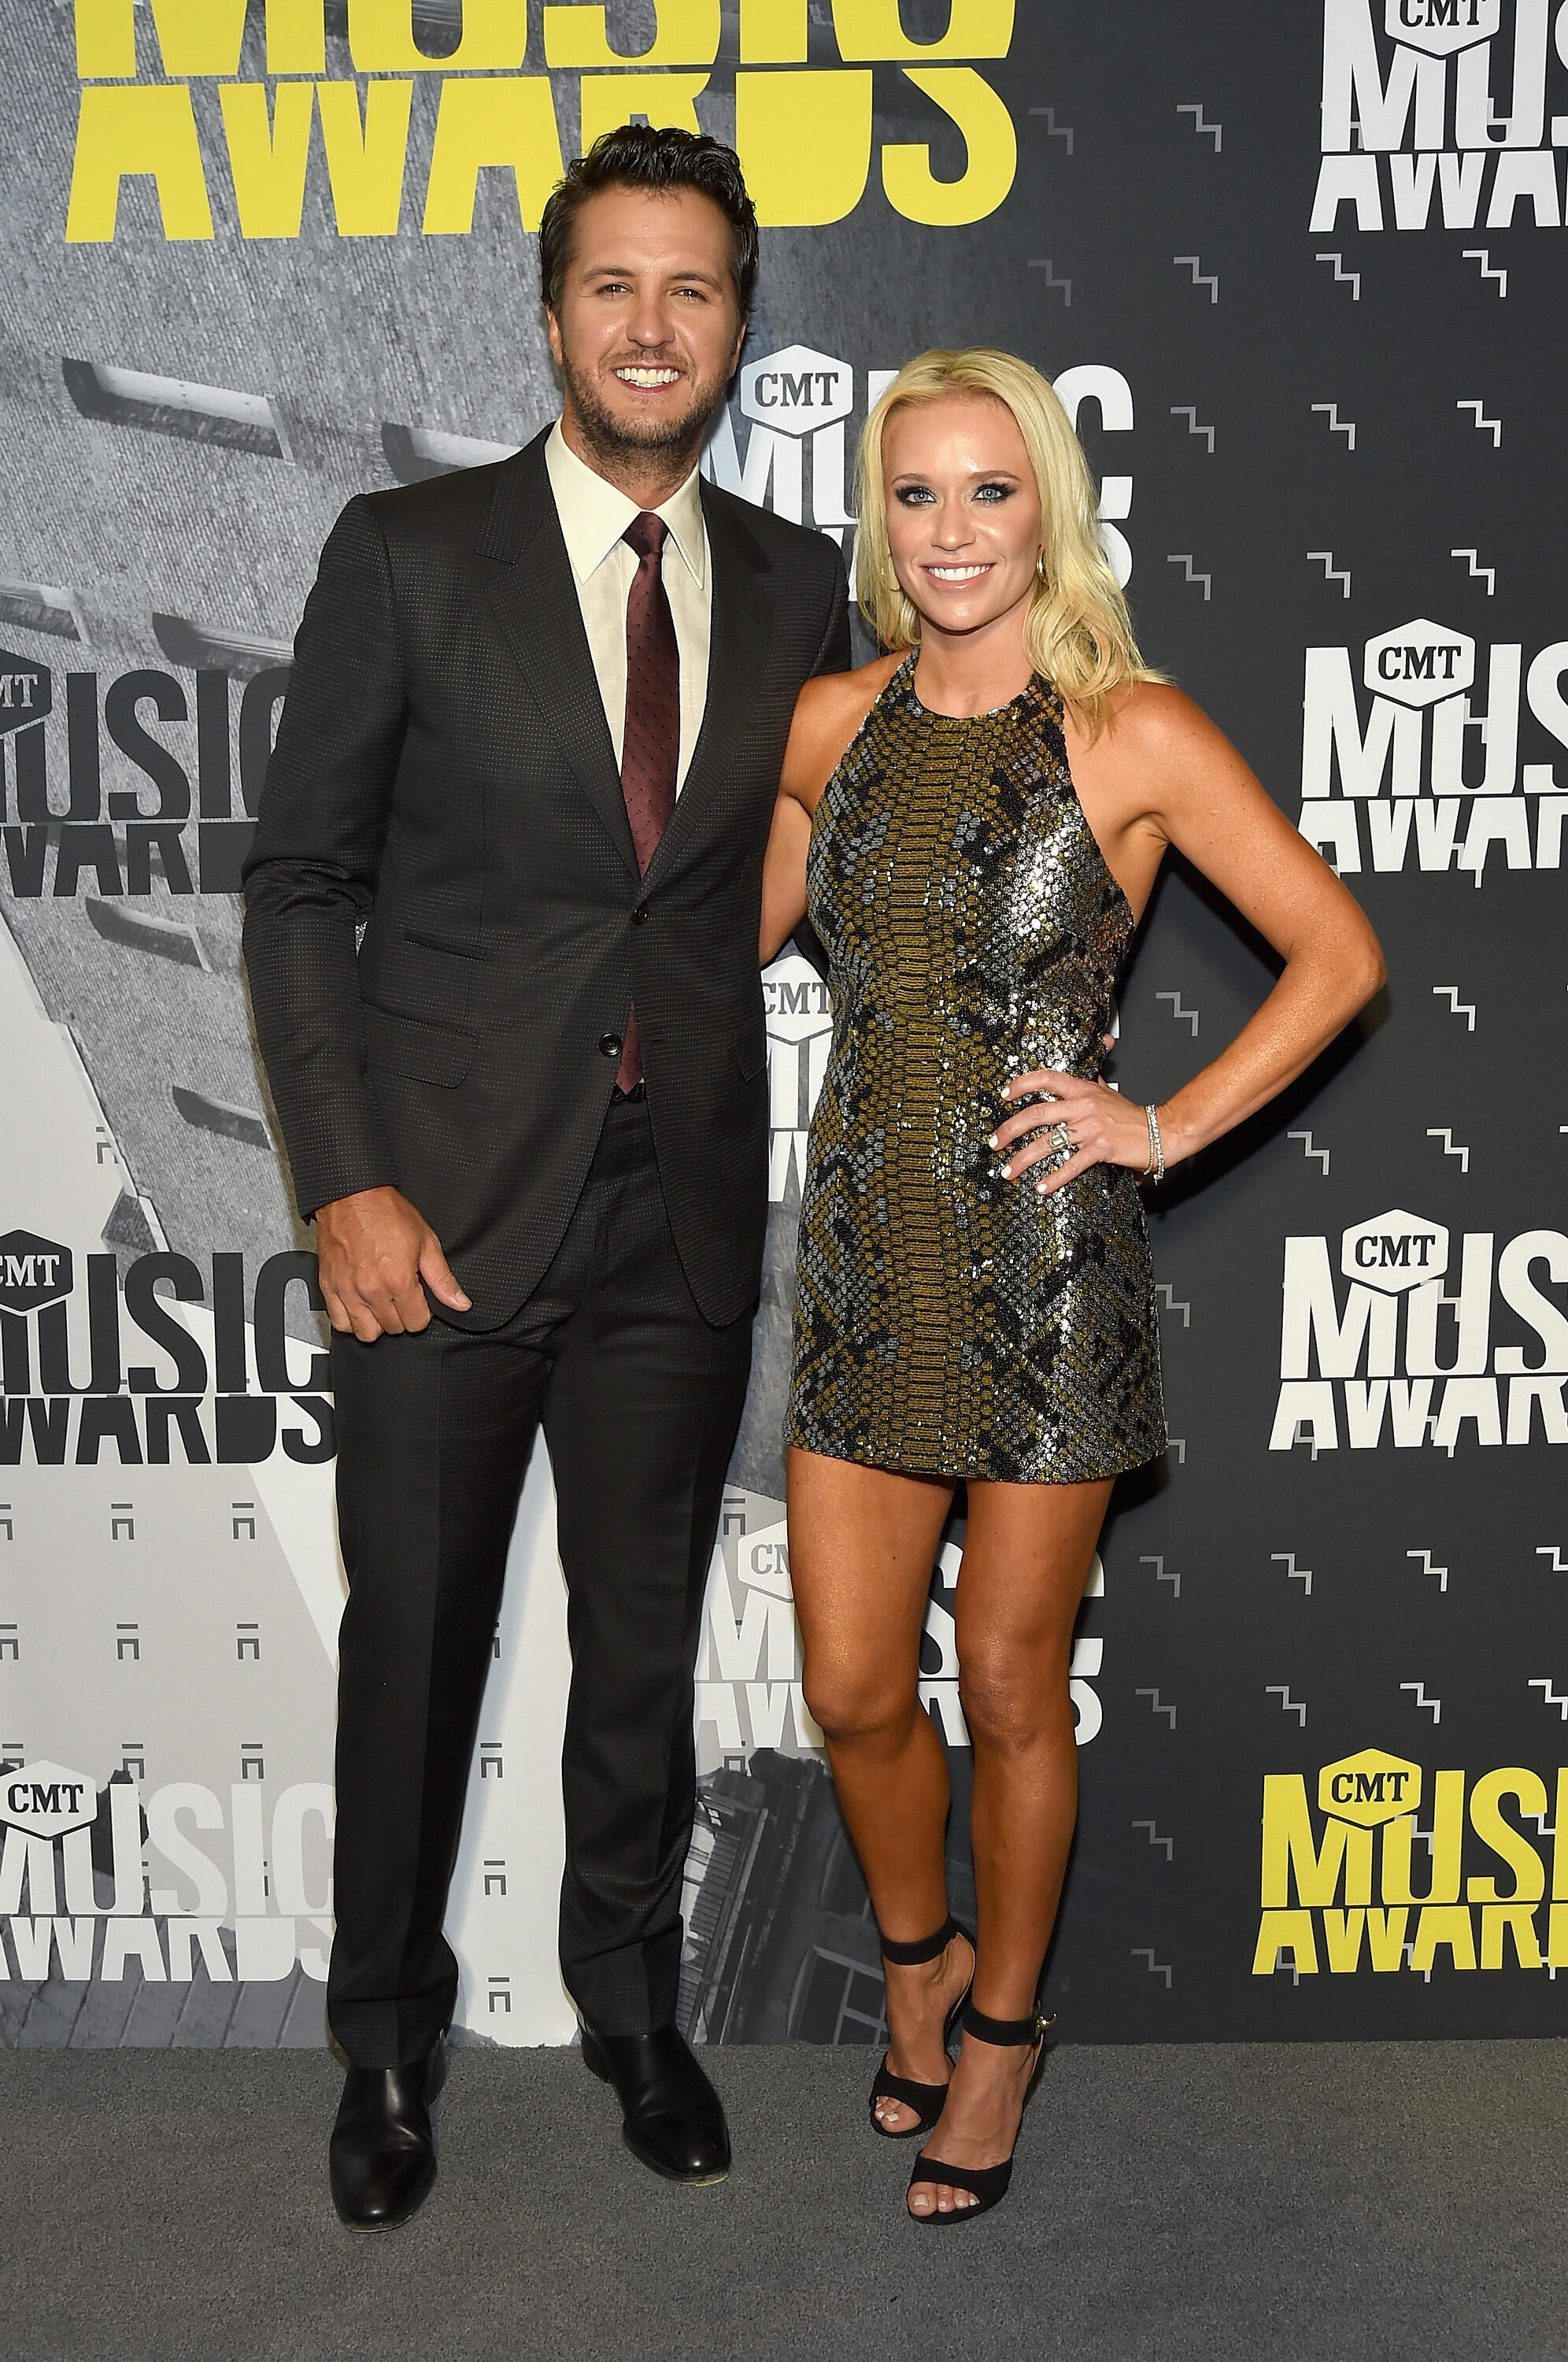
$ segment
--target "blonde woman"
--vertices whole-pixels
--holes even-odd
[[[889,2047],[871,2098],[878,2133],[933,2136],[916,2161],[907,2206],[922,2223],[963,2222],[999,2202],[1044,2030],[1036,2001],[1077,1809],[1076,1758],[1067,1678],[1070,1634],[1113,1480],[1165,1447],[1150,1253],[1139,1187],[1231,1128],[1302,1072],[1380,985],[1380,950],[1360,910],[1207,717],[1143,663],[1098,535],[1094,482],[1050,383],[1014,357],[985,350],[927,353],[904,369],[874,407],[861,444],[857,599],[886,655],[858,670],[808,682],[798,705],[767,861],[761,952],[769,958],[807,910],[831,956],[835,1038],[810,1140],[787,1440],[792,1579],[805,1640],[805,1685],[870,1889],[885,1957]],[[1099,1081],[1114,982],[1167,845],[1176,845],[1281,955],[1284,971],[1264,1005],[1213,1063],[1161,1105],[1136,1106]],[[972,1739],[977,1937],[950,1919],[944,1881],[945,1758],[917,1694],[919,1644],[933,1561],[957,1484],[967,1485],[966,1539],[955,1604],[961,1695]]]

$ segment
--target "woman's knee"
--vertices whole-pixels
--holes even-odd
[[[802,1688],[807,1707],[829,1740],[840,1743],[863,1738],[887,1738],[898,1736],[909,1726],[918,1703],[914,1681],[889,1680],[886,1668],[836,1661],[807,1651],[802,1672]]]
[[[971,1737],[976,1743],[1003,1751],[1018,1751],[1034,1743],[1059,1718],[1066,1704],[1066,1661],[1060,1650],[1003,1653],[992,1649],[959,1658],[959,1697]]]

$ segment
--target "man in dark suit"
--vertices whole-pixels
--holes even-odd
[[[633,2152],[678,2180],[717,2180],[730,2159],[722,2105],[674,2024],[682,1931],[679,1898],[694,1805],[691,1668],[726,1466],[744,1402],[766,1214],[766,1040],[756,959],[761,866],[793,701],[806,677],[849,662],[844,566],[832,542],[699,482],[699,448],[736,364],[757,268],[756,222],[732,151],[689,134],[626,127],[573,166],[549,203],[539,246],[548,335],[565,385],[560,422],[505,463],[351,502],[330,535],[298,636],[293,681],[246,876],[245,951],[259,1034],[334,1330],[340,1529],[350,1589],[340,1638],[336,1912],[327,2015],[350,2068],[331,2147],[332,2194],[346,2223],[381,2228],[413,2213],[436,2173],[430,2121],[458,1981],[442,1924],[513,1512],[539,1424],[554,1467],[573,1666],[562,1764],[567,1839],[559,1948],[589,2065],[615,2087]]]

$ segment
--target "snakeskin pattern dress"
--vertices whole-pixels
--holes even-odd
[[[1085,821],[1068,767],[1058,694],[1040,677],[1007,708],[968,719],[929,713],[915,696],[912,652],[888,682],[823,793],[807,861],[810,916],[830,955],[834,1040],[812,1131],[801,1220],[792,1376],[785,1440],[810,1451],[900,1472],[1018,1482],[1087,1482],[1138,1466],[1165,1448],[1150,1248],[1135,1175],[1096,1165],[1050,1198],[1004,1178],[988,1139],[1004,1111],[1000,1087],[1014,1073],[1043,1065],[1089,1077],[1099,1074],[1115,978],[1135,923]]]

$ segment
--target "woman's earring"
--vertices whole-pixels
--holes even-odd
[[[1043,551],[1037,556],[1035,569],[1037,579],[1043,585],[1047,580]]]

